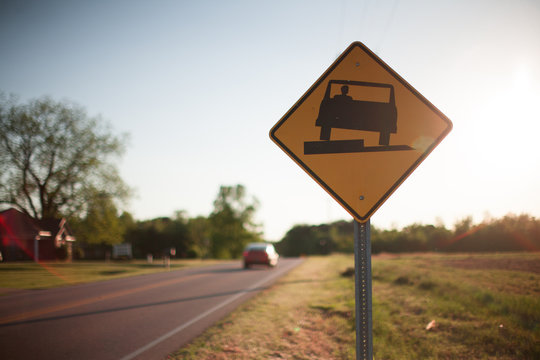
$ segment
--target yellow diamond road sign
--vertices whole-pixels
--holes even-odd
[[[359,222],[365,222],[430,153],[452,129],[451,121],[362,43],[354,42],[339,57],[270,131],[270,138],[315,180]]]

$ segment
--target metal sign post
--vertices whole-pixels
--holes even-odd
[[[355,299],[356,321],[356,360],[373,360],[372,326],[372,285],[371,262],[370,225],[369,219],[366,223],[360,223],[354,219],[354,240],[355,262]]]

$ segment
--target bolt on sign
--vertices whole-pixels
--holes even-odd
[[[442,140],[452,129],[451,121],[377,56],[359,41],[350,45],[270,131],[270,138],[318,183],[359,222],[366,222],[371,216]]]

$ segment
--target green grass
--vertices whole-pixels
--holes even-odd
[[[374,359],[540,359],[540,274],[537,270],[540,260],[539,254],[450,255],[423,254],[419,255],[383,256],[373,258],[373,337]],[[191,344],[170,356],[179,359],[355,359],[354,306],[354,279],[340,276],[341,272],[354,265],[352,256],[335,256],[310,258],[272,287],[240,307],[216,326],[208,330]],[[426,326],[433,321],[435,325],[427,331]]]
[[[144,261],[135,261],[101,262],[84,261],[69,263],[50,262],[40,263],[27,262],[9,263],[0,263],[0,295],[7,293],[15,289],[41,289],[110,279],[178,269],[188,267],[207,265],[218,262],[211,260],[172,260],[169,269],[165,267],[162,261],[155,261],[151,265]]]
[[[373,261],[374,291],[373,311],[374,325],[374,346],[377,359],[414,358],[429,359],[540,359],[540,307],[539,274],[525,271],[510,271],[502,269],[461,268],[453,266],[448,261],[456,258],[449,256],[404,256],[392,259],[378,260]],[[523,261],[532,255],[507,255],[510,261]],[[432,330],[426,330],[426,325],[434,319],[436,325]],[[475,256],[467,255],[467,260],[474,268]],[[498,254],[491,259],[502,257]]]

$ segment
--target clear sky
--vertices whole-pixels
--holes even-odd
[[[360,1],[150,1],[0,0],[0,91],[19,95],[22,101],[46,95],[75,102],[87,108],[89,115],[100,115],[112,124],[114,131],[131,133],[130,144],[119,166],[123,177],[137,193],[127,209],[139,220],[172,215],[175,210],[185,210],[189,216],[209,215],[220,185],[243,184],[260,202],[258,217],[268,240],[278,240],[296,223],[318,224],[351,217],[268,138],[269,129],[278,121],[352,41],[362,41],[449,118],[455,126],[451,133],[372,217],[373,225],[386,228],[422,223],[444,222],[447,226],[470,214],[479,222],[486,216],[500,217],[508,213],[540,215],[540,2],[536,0]]]

